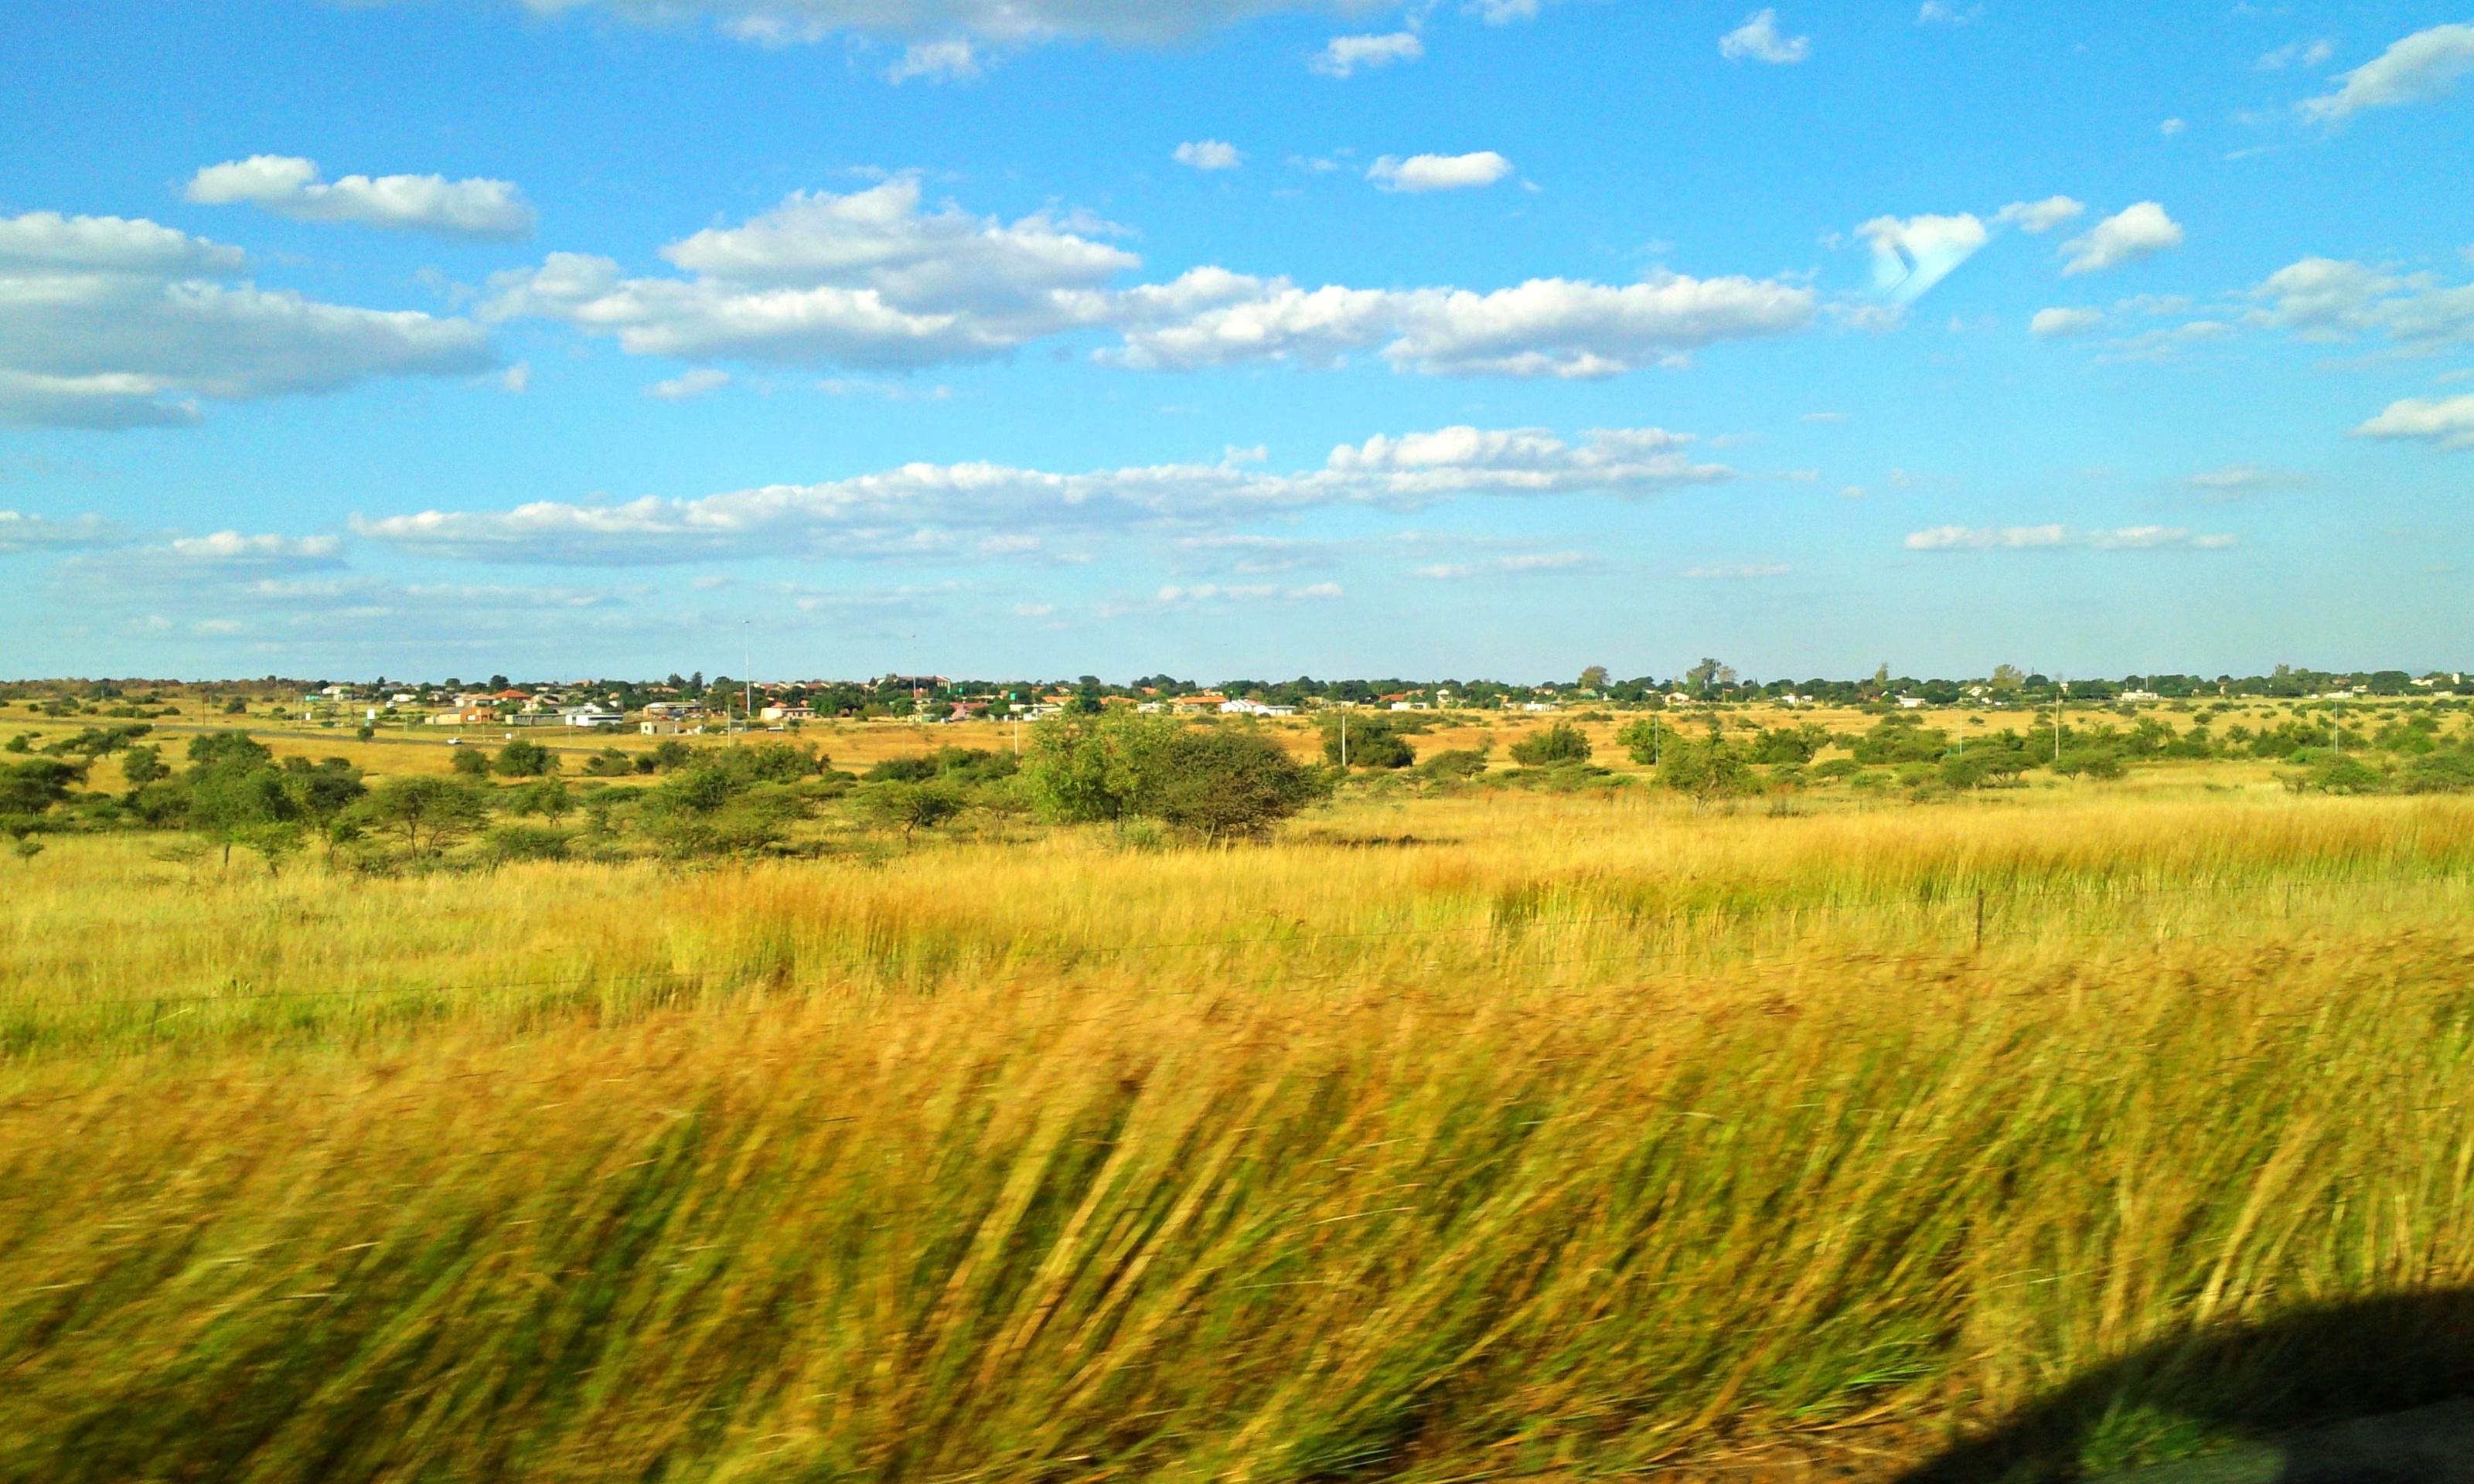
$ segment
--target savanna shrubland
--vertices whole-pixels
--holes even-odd
[[[921,843],[888,856],[698,863],[505,849],[492,872],[354,874],[309,852],[282,874],[167,855],[147,834],[73,837],[12,872],[0,1005],[0,1476],[52,1479],[1458,1477],[1618,1472],[1855,1448],[1896,1458],[2188,1324],[2474,1279],[2472,810],[2461,802],[2251,794],[2129,797],[2086,786],[1979,804],[1765,817],[1644,792],[1354,797],[1280,841],[1236,850],[1129,850],[1112,823]],[[721,781],[680,767],[632,806],[710,820],[822,774]],[[1067,778],[1139,802],[1147,761],[1067,752]],[[849,789],[1018,783],[984,756]]]

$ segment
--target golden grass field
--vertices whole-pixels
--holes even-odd
[[[220,868],[143,833],[71,837],[0,874],[0,1477],[51,1480],[1201,1480],[1882,1477],[2110,1360],[2193,1328],[2474,1281],[2474,801],[2290,796],[2249,765],[2199,764],[1946,802],[1703,812],[1655,793],[1344,797],[1260,848],[1137,850],[1104,830],[1013,827],[868,857],[703,868],[555,863],[380,878]],[[842,767],[863,761],[883,729],[808,731]],[[2156,1447],[2133,1418],[2110,1448]]]

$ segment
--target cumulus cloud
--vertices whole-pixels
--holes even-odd
[[[2104,310],[2088,307],[2049,307],[2036,312],[2029,323],[2030,335],[2040,339],[2064,338],[2087,334],[2101,328],[2108,323]]]
[[[334,305],[239,280],[247,263],[240,251],[141,220],[33,212],[0,222],[0,424],[117,428],[194,422],[198,399],[236,401],[291,394],[330,392],[384,375],[477,374],[497,361],[482,329],[469,321]]]
[[[1176,162],[1201,171],[1222,171],[1238,169],[1243,163],[1243,153],[1231,144],[1214,138],[1179,143],[1171,156]]]
[[[2392,44],[2377,59],[2342,76],[2338,89],[2303,102],[2299,107],[2306,119],[2336,124],[2365,109],[2432,102],[2447,95],[2469,71],[2474,71],[2474,24],[2450,22],[2413,34]]]
[[[525,9],[546,16],[592,9],[649,24],[670,23],[683,16],[703,16],[733,36],[770,45],[821,41],[839,34],[913,39],[958,36],[1009,44],[1089,38],[1127,44],[1163,44],[1269,13],[1362,9],[1348,0],[903,0],[899,5],[881,0],[520,0]],[[1528,0],[1508,0],[1516,11]]]
[[[348,176],[331,182],[322,180],[319,166],[308,158],[261,155],[202,168],[186,185],[183,199],[196,204],[250,204],[297,221],[353,224],[485,240],[518,240],[531,235],[537,215],[512,182],[490,179],[449,180],[437,175]]]
[[[338,564],[342,542],[334,536],[290,537],[279,535],[248,535],[229,530],[206,536],[173,539],[163,550],[183,562],[228,566],[276,567],[323,566]]]
[[[2078,531],[2058,522],[2028,526],[1996,527],[1941,526],[1909,534],[1902,544],[1909,551],[2046,550],[2077,547],[2098,550],[2133,550],[2173,547],[2219,549],[2234,544],[2234,538],[2223,535],[2196,535],[2183,528],[2142,526]]]
[[[693,368],[678,376],[657,382],[644,389],[644,395],[667,400],[685,400],[708,394],[729,384],[732,379],[728,372],[714,368]]]
[[[1514,166],[1506,157],[1492,150],[1454,156],[1424,154],[1403,158],[1387,155],[1374,161],[1366,177],[1387,192],[1417,193],[1482,187],[1493,184],[1513,173]]]
[[[949,38],[941,40],[913,43],[906,48],[903,54],[884,74],[887,82],[898,84],[914,80],[936,82],[958,82],[975,79],[982,75],[982,65],[968,38]]]
[[[740,227],[707,229],[664,248],[662,255],[691,276],[626,277],[611,259],[566,253],[493,279],[485,317],[542,316],[615,337],[627,351],[693,360],[737,359],[890,371],[1001,357],[1031,342],[1089,329],[1120,337],[1100,358],[1124,367],[1178,370],[1269,359],[1326,367],[1354,352],[1378,350],[1395,369],[1434,374],[1592,378],[1668,362],[1710,344],[1799,330],[1811,321],[1816,299],[1810,288],[1778,279],[1694,278],[1662,271],[1627,286],[1545,278],[1500,290],[1315,288],[1204,266],[1165,283],[1113,286],[1140,259],[1102,239],[1117,231],[1107,224],[1042,213],[1007,225],[949,206],[925,209],[917,181],[905,176],[850,196],[802,192]]]
[[[100,516],[88,515],[62,521],[12,510],[0,510],[0,554],[102,548],[128,544],[132,538],[111,522]]]
[[[1344,597],[1344,590],[1340,584],[1329,581],[1285,588],[1270,584],[1240,585],[1205,584],[1161,586],[1152,600],[1162,608],[1224,602],[1301,601],[1326,601]]]
[[[1764,8],[1751,15],[1740,25],[1721,37],[1719,47],[1721,55],[1731,60],[1750,60],[1772,64],[1793,64],[1807,60],[1810,53],[1810,38],[1807,36],[1785,36],[1779,31],[1775,9]]]
[[[2083,275],[2141,261],[2182,244],[2185,233],[2159,203],[2149,201],[2138,203],[2098,224],[2090,232],[2063,244],[2060,251],[2066,259],[2062,272],[2066,275]]]
[[[2333,58],[2335,50],[2334,43],[2326,38],[2292,41],[2262,56],[2256,63],[2257,70],[2268,72],[2278,71],[2293,67],[2317,68]]]
[[[1787,575],[1791,569],[1789,565],[1783,563],[1740,563],[1693,566],[1685,570],[1683,576],[1689,580],[1721,581],[1759,580]]]
[[[1983,7],[1979,4],[1961,10],[1943,0],[1924,0],[1918,11],[1915,23],[1920,26],[1942,25],[1956,26],[1969,24],[1981,17]]]
[[[1317,507],[1347,505],[1416,509],[1459,496],[1586,493],[1633,498],[1733,478],[1734,470],[1689,457],[1690,437],[1655,428],[1600,429],[1573,443],[1542,429],[1486,430],[1458,427],[1339,445],[1318,468],[1276,474],[1243,459],[1065,474],[983,463],[909,466],[873,474],[809,485],[777,485],[682,500],[647,498],[618,504],[532,503],[502,512],[439,512],[353,520],[353,530],[364,539],[432,555],[523,562],[664,562],[761,555],[822,557],[971,551],[993,538],[1020,538],[1038,531],[1191,530]]]
[[[1984,246],[1989,235],[1982,222],[1971,213],[1955,215],[1921,215],[1909,218],[1880,216],[1857,227],[1856,233],[1871,245],[1875,289],[1896,304],[1909,305]]]
[[[1420,60],[1424,54],[1424,43],[1415,33],[1404,31],[1391,34],[1340,36],[1330,38],[1323,49],[1309,60],[1309,68],[1320,75],[1339,79],[1352,77],[1358,70],[1381,68]]]
[[[1471,0],[1464,9],[1489,26],[1501,26],[1519,21],[1534,20],[1540,12],[1540,0]]]
[[[2449,286],[2428,273],[2402,274],[2356,262],[2313,256],[2277,271],[2247,295],[2261,306],[2248,317],[2253,324],[2288,331],[2308,342],[2336,343],[2369,337],[2386,337],[2401,354],[2427,354],[2450,347],[2474,344],[2474,284]]]
[[[2379,439],[2425,441],[2449,450],[2474,449],[2474,394],[2435,399],[2412,398],[2398,400],[2353,430],[2355,436]]]
[[[2064,195],[2055,195],[2036,202],[2016,202],[2004,206],[1997,213],[1996,221],[2004,225],[2014,225],[2030,234],[2041,234],[2076,219],[2087,210],[2083,203]]]
[[[530,315],[563,320],[588,331],[614,334],[630,352],[687,358],[726,357],[890,370],[997,357],[1029,341],[1100,322],[1107,316],[1103,285],[1140,260],[1099,240],[1110,227],[1038,212],[1007,225],[950,206],[923,210],[918,180],[902,176],[847,195],[800,192],[740,227],[705,229],[662,249],[662,256],[693,277],[626,277],[610,258],[553,253],[540,267],[496,275],[485,314],[497,318]]]
[[[2272,469],[2253,461],[2225,466],[2191,475],[2186,483],[2215,498],[2228,499],[2268,490],[2299,488],[2310,483],[2308,476]]]
[[[1376,348],[1396,369],[1431,373],[1587,379],[1668,361],[1713,343],[1791,332],[1810,323],[1816,301],[1811,289],[1777,281],[1739,277],[1700,279],[1663,273],[1624,287],[1546,278],[1490,293],[1456,289],[1364,290],[1331,286],[1307,291],[1283,278],[1267,280],[1215,270],[1197,270],[1167,285],[1130,291],[1125,298],[1124,345],[1107,358],[1135,368],[1181,370],[1267,359],[1327,365],[1353,351]]]

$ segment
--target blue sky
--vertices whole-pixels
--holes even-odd
[[[388,675],[735,672],[752,644],[759,674],[1567,675],[1587,663],[1667,675],[1710,653],[1749,674],[1979,673],[2003,660],[2071,674],[2467,662],[2474,527],[2474,13],[2428,4],[2154,7],[1474,0],[1406,7],[1249,0],[466,0],[180,7],[101,0],[14,27],[0,95],[0,674]]]

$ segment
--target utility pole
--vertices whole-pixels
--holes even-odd
[[[1340,719],[1340,763],[1345,773],[1347,767],[1347,713],[1344,710]]]
[[[755,714],[752,700],[752,620],[742,620],[744,648],[743,658],[745,665],[743,684],[743,708],[747,723],[752,727]]]
[[[2054,726],[2054,760],[2057,764],[2061,757],[2063,723],[2063,706],[2068,682],[2057,678],[2056,704]]]

